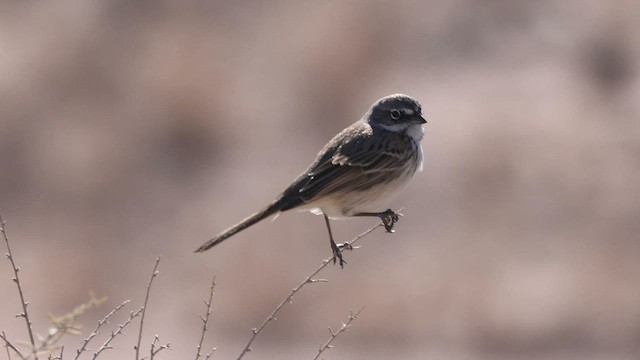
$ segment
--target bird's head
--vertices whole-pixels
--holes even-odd
[[[395,132],[415,132],[415,130],[422,130],[422,124],[427,123],[422,114],[422,108],[418,101],[411,97],[403,94],[394,94],[380,99],[373,104],[369,111],[365,116],[365,120],[372,126]]]

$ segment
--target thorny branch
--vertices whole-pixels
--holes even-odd
[[[16,266],[10,247],[8,238],[6,232],[6,223],[2,217],[0,212],[0,232],[2,232],[6,245],[7,249],[7,253],[5,254],[11,263],[14,272],[14,276],[12,280],[17,286],[20,298],[23,311],[16,317],[24,317],[27,327],[32,353],[35,360],[38,360],[37,352],[35,342],[32,326],[28,313],[27,308],[29,304],[25,299],[25,298],[21,283],[19,279],[19,267]]]
[[[350,328],[352,322],[354,321],[364,308],[363,306],[360,310],[355,313],[351,310],[348,319],[346,323],[343,322],[341,327],[335,332],[330,329],[329,327],[330,337],[324,344],[320,346],[316,355],[312,360],[317,360],[320,356],[325,350],[333,348],[332,343],[340,334],[344,332]]]
[[[131,301],[126,299],[124,302],[117,306],[103,318],[98,322],[98,324],[91,334],[81,342],[81,346],[76,350],[76,355],[74,360],[77,360],[84,351],[87,351],[87,345],[93,338],[99,334],[99,330],[105,323],[108,324],[108,319],[123,307]]]
[[[142,307],[135,311],[136,312],[131,312],[129,318],[123,323],[119,325],[117,330],[112,332],[108,338],[98,350],[94,353],[93,360],[95,360],[99,356],[102,351],[113,348],[110,345],[110,344],[116,336],[123,333],[123,329],[132,322],[132,320],[139,316],[142,313],[143,309]]]
[[[195,360],[198,360],[202,355],[201,351],[204,338],[207,330],[208,322],[210,316],[213,312],[212,307],[212,301],[214,293],[215,283],[215,275],[210,284],[210,289],[208,301],[204,301],[206,308],[206,313],[203,317],[201,314],[200,318],[203,323],[203,327],[200,339],[197,348],[197,352]],[[211,351],[211,352],[206,355],[207,360],[215,350],[215,346]]]
[[[276,316],[287,303],[291,303],[294,296],[300,290],[307,284],[319,282],[326,282],[327,280],[313,278],[327,266],[334,257],[330,257],[323,260],[322,264],[309,275],[296,287],[290,293],[271,313],[262,323],[258,328],[252,328],[252,335],[240,354],[237,359],[238,360],[242,359],[244,355],[252,350],[251,345],[258,335],[272,320],[276,320]],[[385,225],[379,223],[357,236],[349,242],[342,245],[343,249],[356,249],[359,247],[354,247],[353,244],[376,229]]]

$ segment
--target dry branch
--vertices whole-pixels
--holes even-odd
[[[135,348],[135,359],[138,360],[139,358],[140,347],[143,329],[145,315],[149,298],[150,290],[154,279],[158,274],[157,269],[160,261],[160,257],[158,257],[155,262],[155,263],[151,277],[147,286],[146,294],[144,303],[142,308],[142,312],[137,342],[137,345],[133,348]]]
[[[117,330],[112,332],[111,334],[99,349],[94,353],[93,360],[94,360],[104,351],[113,347],[110,344],[113,339],[120,334],[123,334],[123,329],[131,323],[133,319],[134,319],[142,314],[143,308],[140,308],[134,312],[131,312],[129,318],[123,323],[119,325]]]
[[[209,318],[213,311],[212,308],[212,301],[214,293],[215,283],[215,275],[212,280],[210,285],[210,289],[208,301],[205,300],[204,302],[206,306],[206,315],[200,315],[200,319],[201,319],[203,323],[203,327],[200,339],[197,348],[197,352],[195,360],[197,360],[202,356],[201,351],[204,338],[207,330],[208,322]],[[215,346],[211,351],[211,352],[206,355],[207,360],[215,350]]]
[[[87,351],[87,345],[93,338],[99,334],[99,330],[105,323],[108,324],[108,319],[123,307],[131,301],[126,299],[124,302],[117,306],[102,319],[98,323],[98,324],[92,333],[86,338],[81,342],[81,346],[76,350],[76,355],[74,360],[77,360],[84,351]]]
[[[323,279],[314,279],[315,276],[328,266],[333,257],[331,257],[323,260],[322,264],[309,275],[296,287],[289,294],[271,313],[262,323],[258,328],[252,328],[252,335],[240,354],[237,359],[238,360],[242,359],[244,355],[252,350],[251,345],[258,335],[271,321],[277,319],[275,317],[286,304],[291,302],[295,294],[303,288],[306,284],[320,282],[327,282]],[[358,248],[352,245],[376,229],[385,225],[381,223],[370,228],[353,239],[349,242],[342,244],[342,249],[349,249],[351,250]]]
[[[0,232],[2,232],[5,242],[7,250],[7,253],[5,254],[11,263],[12,268],[14,272],[14,276],[12,280],[17,286],[23,311],[23,312],[15,316],[19,317],[23,317],[25,320],[28,332],[31,347],[31,351],[35,360],[38,360],[37,352],[33,330],[31,321],[30,321],[27,309],[29,303],[25,299],[25,298],[21,283],[19,279],[19,267],[16,266],[10,247],[8,238],[6,232],[6,223],[2,217],[0,212]]]
[[[329,328],[330,336],[328,340],[324,344],[320,346],[316,355],[312,360],[317,360],[320,356],[325,350],[333,348],[332,343],[340,334],[344,332],[350,328],[352,322],[354,321],[364,308],[363,306],[360,310],[355,313],[351,310],[348,319],[346,323],[343,322],[340,328],[335,332]]]

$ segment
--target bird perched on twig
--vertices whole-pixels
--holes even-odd
[[[338,258],[341,268],[345,263],[341,252],[348,244],[336,244],[333,238],[329,219],[360,216],[369,216],[381,218],[387,232],[392,232],[394,224],[399,220],[399,214],[389,209],[382,211],[388,202],[402,191],[416,172],[422,170],[423,154],[421,143],[424,131],[422,125],[427,121],[423,118],[421,106],[418,101],[408,95],[394,94],[377,100],[362,118],[342,131],[327,143],[310,166],[299,176],[269,205],[207,241],[195,251],[202,252],[220,243],[239,232],[271,215],[293,209],[306,210],[323,215],[328,231],[334,264]]]

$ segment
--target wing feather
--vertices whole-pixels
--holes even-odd
[[[290,204],[282,209],[285,210],[325,197],[339,196],[348,192],[365,190],[377,184],[395,179],[413,153],[410,148],[411,142],[399,134],[375,134],[375,131],[386,131],[371,128],[367,123],[357,123],[341,132],[322,150],[312,165],[283,193],[283,197]]]

